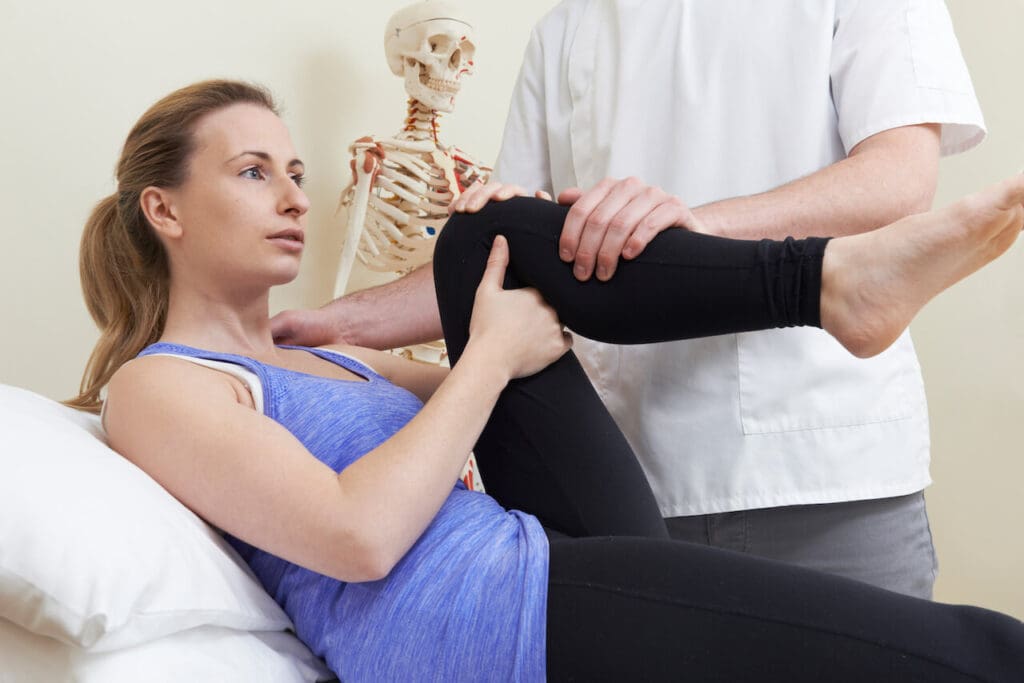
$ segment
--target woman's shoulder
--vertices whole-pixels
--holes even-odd
[[[184,358],[170,355],[144,355],[131,359],[119,367],[111,377],[110,388],[158,389],[161,383],[180,380],[188,383],[209,381],[204,373],[193,372],[201,367]]]
[[[106,404],[116,404],[129,410],[117,410],[118,414],[129,413],[161,407],[165,408],[170,404],[193,402],[200,395],[216,398],[219,394],[226,401],[238,402],[252,406],[252,396],[240,380],[222,372],[196,364],[185,358],[163,355],[148,355],[134,358],[125,363],[113,374],[107,388]]]

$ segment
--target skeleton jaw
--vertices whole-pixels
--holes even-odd
[[[405,88],[410,97],[422,103],[432,110],[448,113],[454,110],[455,98],[461,87],[459,80],[460,73],[445,73],[433,75],[428,65],[409,57],[405,62]]]

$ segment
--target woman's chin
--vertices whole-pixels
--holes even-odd
[[[286,274],[288,275],[283,274],[272,282],[270,286],[277,286],[286,285],[291,283],[296,280],[298,275],[297,269],[294,273]]]
[[[300,269],[298,260],[295,260],[293,264],[288,264],[277,268],[272,272],[268,274],[268,285],[272,287],[288,284],[294,281],[299,275]]]

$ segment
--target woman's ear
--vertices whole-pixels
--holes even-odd
[[[178,220],[173,206],[171,192],[167,189],[150,186],[143,190],[140,196],[140,204],[143,213],[150,224],[158,234],[168,238],[176,238],[182,235],[182,227]]]

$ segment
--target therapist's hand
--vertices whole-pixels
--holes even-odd
[[[696,232],[704,232],[703,228],[688,206],[682,200],[636,178],[632,177],[620,180],[607,178],[588,190],[569,188],[558,195],[557,202],[571,206],[559,241],[559,251],[562,261],[575,262],[574,275],[581,281],[589,279],[595,270],[598,280],[606,281],[614,275],[619,258],[631,259],[640,254],[657,234],[670,227],[681,227]]]
[[[480,210],[490,201],[503,201],[513,197],[528,196],[528,192],[522,186],[492,182],[487,183],[475,182],[468,187],[461,195],[448,206],[449,215],[456,213],[474,213]],[[534,193],[534,197],[550,201],[552,197],[546,192],[538,190]]]

